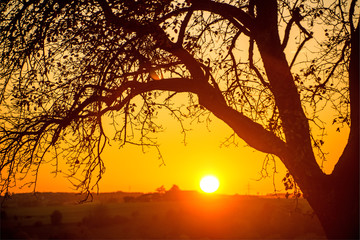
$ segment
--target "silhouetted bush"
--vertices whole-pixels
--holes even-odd
[[[57,210],[55,210],[50,216],[51,220],[51,224],[54,225],[60,225],[62,221],[62,217],[63,217],[61,212]]]

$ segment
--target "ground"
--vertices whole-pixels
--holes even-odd
[[[120,193],[96,199],[91,203],[77,204],[78,196],[67,198],[63,195],[56,197],[56,194],[38,198],[37,202],[32,202],[32,206],[18,206],[26,201],[15,200],[11,202],[7,201],[2,209],[1,234],[2,239],[14,238],[31,239],[114,239],[124,238],[131,239],[151,238],[172,239],[176,238],[189,239],[217,238],[226,239],[290,239],[299,238],[303,239],[326,238],[319,223],[305,199],[288,199],[276,197],[234,196],[193,194],[179,199],[172,200],[141,198],[141,194],[131,194],[131,201],[124,202],[123,200],[126,194]],[[60,222],[51,222],[51,214],[56,210],[60,211],[62,217]]]

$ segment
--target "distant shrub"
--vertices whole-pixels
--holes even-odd
[[[62,221],[62,217],[63,217],[61,212],[59,210],[55,210],[50,216],[51,220],[51,224],[54,225],[60,225]]]

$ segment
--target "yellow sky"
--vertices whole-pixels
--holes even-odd
[[[231,129],[221,121],[213,117],[208,129],[205,123],[188,123],[187,128],[193,129],[187,135],[187,145],[184,146],[180,127],[172,117],[163,116],[162,124],[165,131],[158,134],[160,149],[166,165],[161,165],[162,161],[158,159],[157,149],[150,149],[144,154],[139,146],[127,145],[119,150],[118,143],[112,141],[112,147],[107,147],[103,156],[106,168],[106,172],[99,185],[102,192],[118,191],[151,192],[163,184],[168,190],[174,183],[184,190],[195,190],[200,191],[199,184],[201,177],[210,174],[217,176],[221,182],[218,193],[229,194],[265,194],[274,192],[273,176],[257,181],[261,176],[261,171],[265,155],[249,147],[241,140],[237,138],[238,146],[220,147],[221,143],[232,134]],[[332,121],[331,112],[322,115],[328,120],[328,130],[323,150],[328,153],[324,171],[330,174],[336,161],[342,152],[345,145],[348,133],[348,128],[342,129],[340,133],[336,131],[337,126],[331,125]],[[40,174],[38,178],[37,191],[51,191],[64,192],[73,191],[71,183],[60,174],[55,178],[50,172],[55,169],[49,164],[40,167]],[[281,181],[287,171],[279,159],[276,163],[278,172],[275,176],[276,190],[285,191]],[[291,45],[287,49],[290,60],[295,48]],[[14,192],[27,192],[32,190],[27,188],[20,189],[14,188]],[[267,170],[272,174],[272,165]]]
[[[217,176],[221,182],[217,193],[228,194],[262,194],[273,193],[274,189],[272,176],[258,181],[261,176],[260,173],[265,155],[247,146],[242,140],[238,139],[238,146],[220,147],[221,143],[232,133],[231,129],[213,116],[208,129],[205,123],[188,123],[188,128],[192,129],[187,135],[187,145],[182,144],[183,138],[180,132],[180,128],[174,119],[164,116],[165,120],[163,124],[165,131],[158,134],[160,149],[166,165],[161,165],[162,161],[158,157],[156,149],[148,149],[146,153],[142,152],[139,146],[127,145],[119,150],[118,143],[112,142],[112,147],[107,147],[103,156],[105,162],[106,172],[99,185],[101,192],[121,191],[144,192],[153,192],[157,187],[164,185],[167,190],[174,184],[178,185],[183,190],[195,190],[200,191],[199,184],[201,177],[210,174]],[[49,173],[55,169],[49,163],[40,168],[40,173],[37,186],[37,191],[50,191],[63,192],[74,191],[70,182],[60,174],[56,177]],[[342,152],[347,134],[345,129],[339,133],[334,126],[329,125],[330,129],[328,138],[325,142],[325,150],[331,152],[325,165],[327,172],[331,172],[334,162]],[[278,173],[274,176],[277,190],[284,191],[281,181],[287,171],[279,160],[276,161]],[[29,188],[12,189],[16,192],[29,192]],[[267,170],[272,174],[272,165]]]

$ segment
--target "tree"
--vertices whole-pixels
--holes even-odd
[[[164,197],[166,200],[175,201],[181,200],[182,194],[181,190],[178,186],[174,184],[165,194]]]
[[[319,218],[328,238],[358,238],[359,212],[359,49],[359,7],[356,0],[349,1],[343,0],[328,2],[317,1],[259,0],[220,1],[200,0],[174,1],[144,1],[97,0],[91,1],[29,0],[25,1],[7,0],[0,4],[1,88],[0,163],[2,192],[8,191],[17,178],[26,176],[30,172],[34,173],[34,184],[41,163],[51,158],[55,163],[65,157],[70,165],[70,177],[77,188],[88,192],[97,184],[105,170],[101,154],[111,137],[122,144],[128,143],[149,147],[158,147],[153,135],[162,128],[156,117],[157,111],[166,110],[181,122],[186,117],[199,117],[209,111],[231,127],[235,134],[255,149],[277,157],[283,162]],[[324,131],[326,124],[318,114],[330,104],[335,110],[333,124],[349,124],[350,132],[347,144],[332,174],[322,172],[321,163],[324,156],[321,149],[324,139],[316,136],[316,126]],[[187,111],[173,103],[179,93],[187,94]],[[111,119],[115,130],[111,133],[102,125]],[[293,54],[288,48],[296,49]]]
[[[166,190],[164,186],[164,185],[159,186],[161,187],[156,188],[156,193],[163,194],[167,191]]]

